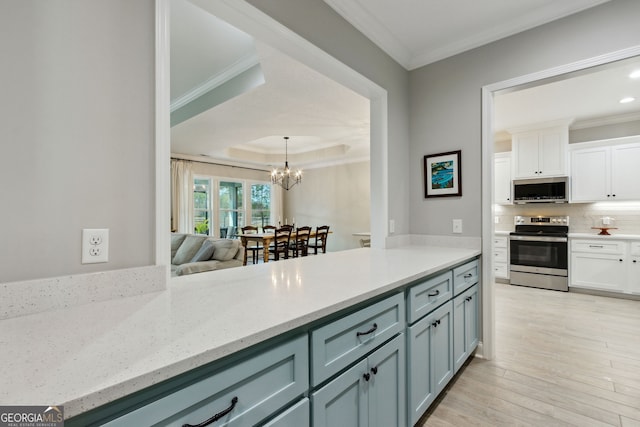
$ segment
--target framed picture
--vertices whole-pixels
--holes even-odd
[[[424,156],[425,198],[435,197],[462,196],[461,185],[461,150]]]

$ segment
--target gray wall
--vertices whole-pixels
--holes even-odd
[[[389,177],[388,186],[388,218],[395,220],[395,234],[405,234],[409,232],[409,188],[406,169],[409,152],[409,115],[408,106],[409,92],[407,71],[393,60],[322,1],[318,0],[247,0],[252,4],[281,23],[388,91],[388,130],[389,156],[387,160]],[[371,192],[380,191],[372,187]]]
[[[640,12],[640,3],[636,0],[617,0],[537,28],[415,70],[410,73],[410,132],[411,138],[410,159],[410,229],[412,233],[444,235],[451,234],[451,219],[463,218],[463,235],[481,237],[481,88],[486,85],[589,58],[636,45],[640,42],[640,26],[636,23]],[[462,198],[424,199],[422,179],[422,156],[449,150],[462,149],[463,178],[462,176]]]
[[[327,251],[336,251],[360,247],[359,241],[360,237],[354,237],[353,233],[370,231],[370,182],[369,178],[370,162],[359,162],[342,165],[322,168],[305,170],[302,187],[296,187],[284,193],[284,216],[289,219],[294,218],[297,226],[308,225],[314,227],[321,225],[329,225],[332,233],[327,240]]]
[[[154,264],[154,43],[154,0],[70,0],[46,1],[24,0],[0,2],[0,16],[2,64],[0,71],[2,101],[0,105],[0,130],[2,137],[0,160],[0,282],[147,265]],[[110,263],[81,265],[81,228],[110,228]]]

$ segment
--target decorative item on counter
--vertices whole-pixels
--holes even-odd
[[[593,229],[597,229],[602,230],[597,234],[600,235],[610,235],[609,231],[607,230],[617,229],[616,227],[612,227],[609,225],[612,225],[612,221],[616,219],[606,216],[601,218],[602,226],[590,227]]]

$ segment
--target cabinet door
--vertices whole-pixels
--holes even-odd
[[[494,166],[494,202],[497,204],[512,204],[511,195],[512,188],[511,177],[511,162],[510,153],[506,153],[509,155],[496,155]]]
[[[367,383],[369,390],[369,427],[406,426],[406,401],[405,396],[406,392],[405,351],[405,336],[402,334],[372,354],[368,359],[368,364],[370,379]],[[348,424],[335,424],[339,426]]]
[[[477,346],[479,337],[478,326],[479,303],[478,292],[478,286],[475,285],[468,290],[454,299],[453,304],[453,344],[454,366],[454,373],[458,371]]]
[[[409,373],[407,377],[409,396],[409,420],[411,425],[415,424],[428,408],[438,394],[453,376],[453,320],[452,303],[448,302],[409,328],[408,341],[409,339],[408,349],[409,355],[408,359]]]
[[[635,294],[640,294],[640,256],[633,256],[630,263],[629,268],[629,272],[628,279],[629,287],[628,292]]]
[[[363,360],[317,391],[312,396],[312,426],[317,427],[351,426],[358,427],[367,427],[369,422],[368,417],[368,392],[363,374],[368,371],[367,360]]]
[[[567,174],[566,154],[568,142],[567,140],[568,136],[565,131],[558,129],[549,129],[540,131],[538,139],[538,146],[539,150],[538,157],[539,176],[547,177],[552,176],[562,176]]]
[[[603,200],[607,200],[607,196],[611,194],[610,187],[610,152],[608,147],[599,147],[595,148],[583,149],[573,151],[571,155],[571,202],[583,202]]]
[[[513,144],[512,158],[513,166],[513,179],[528,178],[535,178],[540,176],[539,171],[538,158],[539,154],[538,143],[538,132],[526,132],[528,133],[515,134],[512,140]]]
[[[614,200],[640,200],[640,187],[638,184],[640,181],[640,144],[628,144],[611,147],[611,158],[612,162],[611,173],[611,198]]]
[[[623,255],[596,254],[586,253],[574,253],[571,254],[571,286],[573,286],[619,292],[625,290],[626,280],[626,268]]]

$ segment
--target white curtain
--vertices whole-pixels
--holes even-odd
[[[194,230],[193,218],[194,214],[193,203],[193,174],[191,162],[177,159],[171,159],[171,230],[175,232],[193,234]]]

